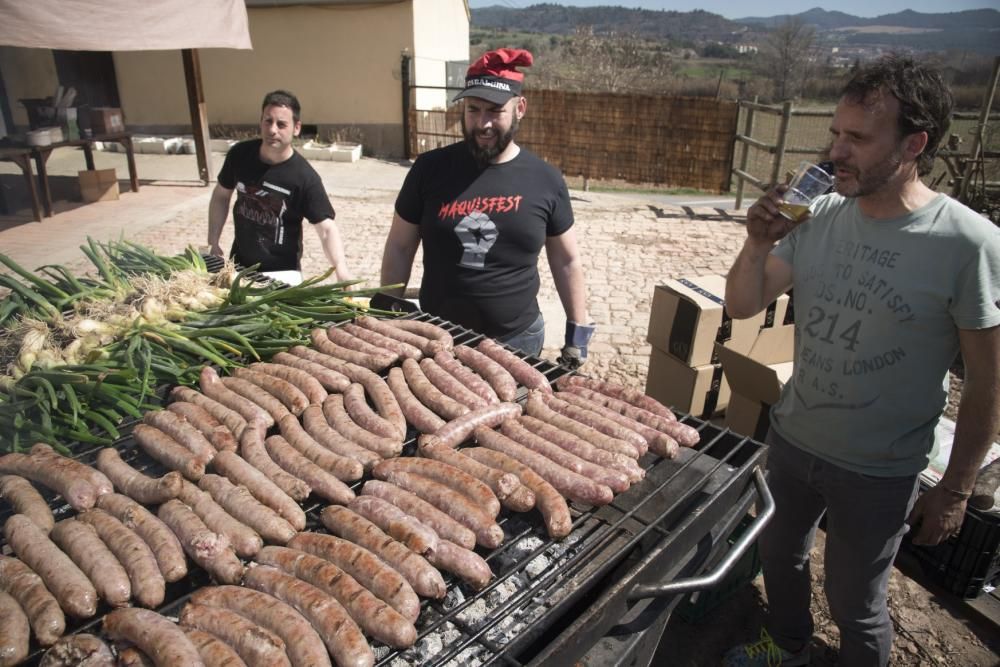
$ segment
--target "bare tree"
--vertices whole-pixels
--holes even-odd
[[[814,57],[815,30],[798,18],[791,17],[772,31],[762,45],[758,58],[763,74],[771,80],[774,86],[774,92],[777,100],[785,100],[800,94],[812,68],[812,61]]]
[[[569,87],[612,92],[618,92],[636,88],[640,83],[669,77],[673,67],[669,55],[663,51],[653,47],[635,34],[625,33],[610,33],[606,35],[597,35],[590,26],[578,27],[564,47],[564,77],[576,84]]]

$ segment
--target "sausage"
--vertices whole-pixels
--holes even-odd
[[[382,459],[379,455],[350,441],[329,425],[321,407],[312,405],[303,412],[303,423],[305,432],[317,442],[335,454],[352,459],[362,464],[363,470],[368,470],[373,465]]]
[[[114,555],[102,541],[93,527],[84,522],[69,518],[61,521],[55,526],[50,536],[54,543],[73,560],[94,586],[99,596],[112,606],[119,607],[127,605],[131,597],[131,584],[127,573]]]
[[[401,342],[416,348],[424,355],[431,356],[439,349],[443,349],[441,344],[431,340],[429,337],[417,334],[392,325],[386,320],[382,320],[367,316],[363,316],[356,319],[358,325],[384,336]]]
[[[261,537],[251,528],[240,522],[226,512],[214,499],[211,495],[185,480],[177,498],[190,507],[202,520],[211,531],[225,535],[233,548],[236,554],[242,558],[250,558],[260,551],[263,545]]]
[[[375,595],[405,616],[415,606],[419,609],[419,601],[415,592],[408,582],[395,570],[366,549],[350,542],[330,535],[306,532],[301,532],[289,544],[290,548],[297,549],[329,561],[338,567]]]
[[[678,443],[671,436],[639,422],[597,402],[591,400],[571,391],[559,391],[559,397],[565,402],[596,413],[618,424],[639,434],[646,442],[650,451],[664,458],[672,459],[676,457],[678,450]]]
[[[454,347],[454,354],[460,361],[470,367],[480,376],[485,378],[500,400],[509,402],[515,399],[517,391],[517,380],[500,364],[476,349],[463,345]]]
[[[246,664],[235,650],[215,635],[198,629],[181,626],[184,633],[195,646],[207,667],[246,667]]]
[[[95,489],[97,496],[113,492],[113,486],[109,479],[98,470],[90,466],[56,452],[51,445],[39,442],[32,446],[29,453],[50,465],[57,467],[64,467],[74,471],[78,475],[88,480]]]
[[[311,492],[310,487],[303,481],[287,473],[270,458],[264,445],[266,427],[261,422],[250,423],[240,440],[240,454],[245,461],[262,473],[288,496],[297,501],[305,500]]]
[[[178,581],[186,575],[187,568],[182,547],[177,537],[171,529],[145,508],[124,495],[118,494],[108,494],[98,499],[97,506],[112,515],[137,534],[147,544],[154,555],[161,573],[167,583]]]
[[[265,442],[266,449],[273,460],[285,470],[306,482],[316,494],[328,501],[336,503],[345,503],[355,496],[352,490],[343,482],[301,454],[281,436],[275,435],[267,438]]]
[[[493,573],[486,561],[473,551],[461,547],[447,540],[441,540],[438,549],[428,556],[429,563],[438,568],[453,573],[477,590],[483,589],[493,577]]]
[[[170,396],[172,401],[183,401],[192,403],[204,409],[230,430],[236,438],[240,437],[247,423],[246,419],[234,410],[192,388],[181,386],[172,388]]]
[[[477,345],[476,349],[480,352],[494,360],[510,373],[519,383],[530,389],[552,392],[549,381],[545,376],[526,361],[492,339],[486,338]]]
[[[500,433],[482,427],[476,430],[477,442],[484,447],[502,452],[526,465],[547,481],[563,495],[571,500],[591,505],[606,505],[613,500],[613,492],[608,486],[596,482],[566,468],[542,455],[530,450]]]
[[[158,667],[203,667],[204,663],[194,646],[177,624],[154,611],[132,607],[114,610],[105,616],[103,623],[103,632],[114,640],[124,640],[133,644],[153,660]]]
[[[454,419],[469,412],[469,408],[443,393],[432,384],[425,374],[421,366],[415,361],[411,359],[405,359],[402,364],[402,368],[407,385],[420,402],[435,413],[448,420]]]
[[[393,364],[396,360],[392,355],[374,354],[356,351],[337,344],[331,341],[326,331],[320,328],[311,330],[311,339],[313,348],[325,354],[340,360],[353,363],[373,371],[380,371]]]
[[[566,500],[555,488],[529,467],[498,451],[478,447],[463,450],[464,454],[482,463],[517,475],[522,483],[532,491],[536,499],[536,505],[543,517],[549,536],[555,539],[565,538],[572,530],[572,520]]]
[[[487,401],[466,387],[453,375],[440,366],[433,358],[424,358],[418,363],[427,378],[439,391],[472,410],[484,407],[488,405]]]
[[[149,477],[140,472],[124,461],[116,449],[108,447],[101,450],[96,457],[96,467],[109,477],[118,492],[145,504],[159,504],[177,496],[183,477],[178,471],[172,471],[158,478]]]
[[[184,401],[178,401],[168,405],[166,409],[179,415],[185,419],[202,433],[217,451],[235,451],[238,447],[238,443],[232,431],[203,407],[195,403]]]
[[[269,391],[243,378],[230,376],[220,378],[222,385],[236,394],[244,398],[263,409],[272,419],[275,423],[283,416],[289,413],[289,409]],[[273,382],[268,383],[273,386],[278,382],[277,378],[267,378]],[[302,395],[303,403],[306,400]]]
[[[434,361],[444,370],[454,377],[465,387],[487,403],[495,403],[501,401],[495,391],[485,379],[464,365],[451,352],[441,351],[434,355]]]
[[[313,378],[326,390],[332,392],[341,392],[350,384],[350,380],[337,371],[310,360],[285,352],[278,352],[272,359],[272,364],[284,366],[303,371]]]
[[[671,437],[681,446],[694,447],[700,440],[700,435],[697,430],[688,425],[678,422],[672,414],[668,417],[634,405],[626,401],[614,398],[579,384],[568,384],[561,391],[572,393],[593,401],[640,423],[663,433]]]
[[[358,480],[363,476],[364,470],[363,465],[354,459],[336,454],[327,449],[314,440],[303,428],[298,419],[290,415],[283,418],[279,423],[282,437],[299,453],[328,473],[340,480],[345,482]]]
[[[133,646],[129,646],[119,651],[117,663],[117,667],[155,667],[154,662],[140,650]]]
[[[269,507],[282,517],[297,530],[302,530],[306,523],[305,513],[298,504],[262,472],[234,453],[220,453],[213,465],[214,470],[225,477],[235,485],[243,485],[260,502]]]
[[[255,499],[245,487],[232,485],[226,478],[208,473],[199,483],[199,487],[210,494],[217,503],[231,516],[251,528],[267,541],[284,544],[296,534],[296,529],[283,518],[268,507]]]
[[[306,398],[307,404],[320,404],[328,392],[319,381],[309,373],[293,366],[279,363],[265,363],[259,362],[249,365],[251,370],[260,372],[277,377],[295,386]]]
[[[202,588],[194,593],[191,598],[193,602],[230,609],[278,635],[284,641],[288,656],[293,667],[331,667],[329,656],[321,638],[305,618],[287,604],[268,594],[246,588],[226,585]]]
[[[406,422],[396,398],[382,378],[368,369],[354,364],[343,362],[340,367],[342,371],[351,381],[362,385],[378,413],[396,427],[396,431],[405,435],[407,429]]]
[[[3,630],[0,634],[0,667],[6,667],[16,665],[23,661],[28,655],[29,639],[30,635],[28,618],[15,599],[6,593],[0,591],[0,626]]]
[[[388,325],[400,330],[415,334],[430,340],[431,343],[425,351],[426,356],[431,356],[440,350],[451,350],[454,346],[454,342],[450,333],[442,327],[429,322],[407,319],[385,320]]]
[[[369,480],[362,488],[362,495],[370,495],[378,497],[391,503],[432,529],[441,537],[448,539],[464,547],[471,549],[476,545],[476,536],[473,531],[433,505],[414,494],[391,483],[375,480]]]
[[[440,574],[420,555],[410,550],[403,544],[385,533],[374,523],[345,507],[337,506],[328,506],[319,515],[323,524],[331,533],[356,544],[370,551],[402,575],[419,596],[434,598],[443,598],[447,592],[445,583]]]
[[[286,652],[285,643],[280,637],[270,630],[233,611],[226,608],[188,602],[179,614],[179,623],[185,628],[191,628],[203,631],[220,638],[224,643],[233,648],[248,667],[291,667]]]
[[[515,442],[547,458],[565,468],[592,480],[597,483],[607,486],[615,493],[620,493],[629,489],[630,479],[622,472],[596,464],[577,455],[551,442],[540,436],[530,432],[521,424],[512,420],[501,427],[501,433]]]
[[[345,408],[353,421],[366,430],[378,436],[391,439],[397,439],[401,441],[405,438],[405,431],[399,431],[395,426],[372,409],[367,403],[363,387],[357,383],[352,383],[342,395]]]
[[[23,477],[11,475],[1,475],[0,480],[0,498],[10,504],[15,513],[20,513],[30,518],[43,533],[49,533],[55,524],[52,512],[45,500],[35,487]]]
[[[46,646],[53,644],[65,631],[65,617],[56,599],[48,590],[40,577],[24,563],[16,558],[0,555],[0,589],[13,597],[25,613],[34,634],[39,644]]]
[[[190,451],[185,448],[164,432],[147,424],[139,423],[133,428],[133,436],[140,447],[150,456],[168,468],[178,471],[186,478],[197,481],[204,474],[205,466],[203,462],[194,457]]]
[[[333,343],[349,350],[353,350],[377,358],[381,358],[388,362],[383,367],[393,365],[399,358],[399,354],[391,349],[381,347],[366,341],[342,329],[341,327],[335,325],[327,328],[326,333],[329,340]]]
[[[273,417],[260,405],[237,393],[223,383],[217,372],[212,367],[204,366],[199,377],[199,383],[201,390],[205,395],[237,413],[248,423],[255,420],[263,422],[268,428],[274,424]]]
[[[194,455],[196,459],[205,464],[211,461],[217,450],[200,431],[182,417],[174,412],[166,410],[155,410],[144,413],[142,422],[162,431]]]
[[[469,438],[475,429],[480,426],[491,428],[498,426],[505,420],[519,416],[522,411],[521,406],[515,403],[509,403],[503,402],[489,405],[472,411],[450,421],[443,427],[433,434],[438,443],[451,447],[456,447]],[[421,438],[426,440],[426,436]]]
[[[161,605],[165,596],[165,580],[159,569],[156,559],[149,547],[140,537],[117,519],[103,510],[95,508],[79,514],[78,519],[93,526],[101,539],[120,562],[128,574],[131,585],[133,598],[144,606],[152,608]]]
[[[61,465],[52,465],[36,456],[20,453],[10,453],[0,457],[0,474],[17,475],[41,484],[57,492],[75,509],[79,511],[93,506],[96,501],[97,491],[89,480],[79,475],[71,466]]]
[[[233,551],[227,538],[223,535],[211,531],[192,509],[179,500],[173,499],[160,506],[157,515],[174,533],[179,539],[185,551],[193,561],[208,572],[214,580],[223,583],[239,583],[243,573],[243,566]]]
[[[115,667],[115,659],[108,645],[102,640],[92,634],[82,633],[76,633],[62,638],[46,651],[40,662],[38,667]]]
[[[412,392],[407,384],[402,368],[394,367],[389,370],[387,384],[394,395],[407,421],[412,424],[419,431],[423,433],[432,433],[444,426],[445,421],[422,403]]]
[[[439,543],[437,533],[394,505],[378,497],[361,495],[348,503],[348,508],[367,519],[414,552],[425,556],[434,551]]]
[[[271,396],[279,400],[284,407],[297,417],[311,402],[308,396],[293,383],[276,375],[251,368],[236,368],[233,373],[236,378],[247,381],[261,389]],[[271,412],[277,422],[279,413]],[[319,387],[323,395],[327,393]]]
[[[405,648],[414,644],[417,636],[413,623],[417,618],[420,610],[419,601],[415,595],[408,601],[405,614],[398,611],[374,595],[343,570],[327,560],[298,550],[268,545],[258,554],[257,562],[277,568],[310,584],[338,600],[364,632],[377,640],[396,648]]]
[[[623,454],[610,452],[592,445],[573,434],[533,417],[525,415],[516,420],[529,432],[587,461],[625,474],[630,482],[636,482],[644,478],[645,472],[632,457]],[[513,438],[508,431],[512,429],[508,427],[504,433]]]
[[[547,405],[556,412],[564,415],[596,430],[610,437],[629,442],[636,448],[640,457],[648,451],[648,444],[645,438],[633,429],[625,427],[616,421],[589,409],[581,407],[552,394],[545,394],[541,397]]]
[[[545,402],[540,395],[530,392],[525,407],[526,414],[573,434],[594,446],[611,452],[624,454],[634,459],[639,456],[639,451],[636,446],[628,442],[607,436],[569,417],[560,414],[551,409]]]
[[[383,461],[373,468],[373,475],[379,479],[385,479],[389,472],[400,471],[418,474],[431,479],[450,488],[466,497],[492,518],[496,517],[500,510],[500,502],[490,487],[472,475],[453,465],[429,458],[402,457],[397,459]]]
[[[354,323],[346,323],[340,327],[352,335],[370,344],[390,351],[396,354],[401,358],[412,358],[419,361],[423,354],[421,350],[416,346]]]
[[[463,470],[488,485],[503,505],[514,511],[525,512],[533,508],[535,503],[534,494],[514,475],[483,464],[467,456],[462,452],[432,441],[420,446],[420,454],[430,459],[437,460]]]
[[[13,515],[7,519],[4,528],[4,534],[8,545],[19,559],[29,568],[37,574],[65,612],[77,618],[89,618],[97,612],[97,594],[95,588],[84,573],[74,564],[72,560],[53,543],[48,536],[41,532],[30,519],[22,515]]]
[[[583,387],[643,409],[671,421],[677,421],[671,410],[658,401],[637,390],[612,382],[598,380],[578,375],[563,375],[557,382],[557,386],[561,390],[571,386]]]
[[[399,456],[402,451],[402,441],[397,439],[391,439],[378,436],[363,428],[353,421],[344,406],[343,396],[339,394],[330,394],[323,404],[322,409],[328,423],[345,438],[349,439],[384,458]]]
[[[338,667],[369,667],[374,664],[374,655],[359,627],[336,598],[327,594],[308,583],[269,565],[258,565],[248,569],[245,579],[245,585],[250,588],[275,597],[296,610],[309,622],[319,635]]]

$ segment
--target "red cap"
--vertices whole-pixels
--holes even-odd
[[[475,97],[485,99],[496,104],[503,104],[512,97],[520,95],[524,76],[516,67],[520,66],[527,67],[532,65],[533,58],[529,50],[502,48],[484,54],[469,66],[466,77],[466,86],[455,100],[467,97]]]

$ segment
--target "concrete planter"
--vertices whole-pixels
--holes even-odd
[[[342,142],[331,145],[331,158],[333,161],[346,162],[354,162],[360,159],[362,152],[362,145],[359,143]]]
[[[227,139],[210,139],[210,148],[211,152],[222,153],[227,153],[231,147],[237,143],[235,140]]]
[[[181,144],[181,139],[177,137],[166,138],[160,137],[143,137],[133,139],[134,147],[135,152],[145,154],[157,154],[161,155],[177,153]]]
[[[297,149],[300,154],[308,160],[318,160],[331,161],[332,147],[309,140]]]

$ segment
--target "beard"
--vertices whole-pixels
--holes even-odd
[[[476,132],[468,129],[463,115],[462,122],[462,129],[465,142],[479,168],[484,169],[510,145],[519,127],[519,120],[516,115],[512,115],[511,127],[506,132],[497,135],[497,139],[494,144],[485,146],[478,145]]]
[[[842,196],[852,198],[867,196],[877,192],[886,186],[898,172],[902,159],[900,151],[894,151],[886,158],[867,169],[862,170],[845,162],[834,161],[835,169],[848,171],[853,175],[853,184],[844,183],[843,179],[836,179],[835,189]]]

